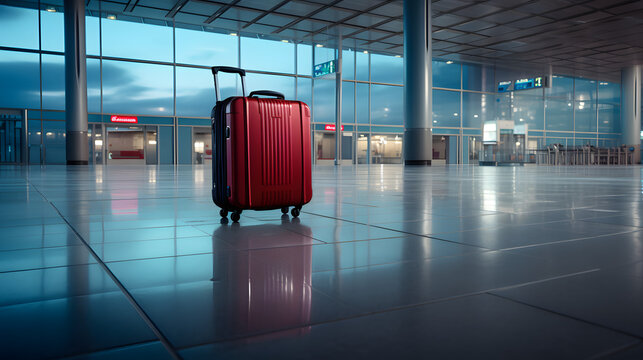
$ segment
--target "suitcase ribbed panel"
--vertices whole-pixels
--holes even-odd
[[[259,101],[259,109],[261,116],[261,135],[262,165],[262,184],[266,186],[272,186],[291,185],[292,181],[292,172],[291,139],[289,119],[290,119],[290,106],[286,106],[281,102],[268,100]],[[276,191],[270,195],[266,194],[268,198],[275,196],[277,201],[282,196],[287,196],[288,192]]]

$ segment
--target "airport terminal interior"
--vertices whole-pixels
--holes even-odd
[[[641,89],[643,64],[643,1],[629,0],[0,0],[0,357],[10,359],[241,359],[484,358],[643,359],[643,174],[641,166]],[[245,68],[245,82],[233,74],[219,74],[221,99],[257,90],[274,90],[308,105],[310,113],[309,147],[313,196],[297,216],[277,210],[244,210],[239,222],[222,218],[213,198],[215,159],[211,112],[216,100],[211,66]]]

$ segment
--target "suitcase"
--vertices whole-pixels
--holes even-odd
[[[310,110],[305,103],[298,101],[287,101],[281,93],[265,90],[251,92],[248,97],[236,96],[220,101],[218,72],[236,73],[241,77],[242,93],[245,94],[245,71],[239,68],[227,67],[212,67],[217,102],[212,111],[213,175],[212,197],[215,204],[221,208],[220,214],[223,219],[232,211],[231,218],[235,223],[240,219],[240,215],[245,209],[260,210],[280,209],[285,215],[292,205],[291,215],[297,218],[303,205],[312,199],[311,169]],[[257,96],[271,96],[275,98],[261,98]]]

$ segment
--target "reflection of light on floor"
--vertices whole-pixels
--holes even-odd
[[[157,181],[157,172],[155,168],[152,168],[148,170],[148,182],[151,183],[156,183]]]
[[[204,183],[205,179],[204,180],[205,172],[203,166],[195,166],[194,169],[194,173],[195,183],[201,184]]]
[[[116,192],[111,193],[112,200],[111,201],[111,210],[113,215],[117,215],[138,214],[138,193],[136,189],[132,190],[120,190]]]
[[[497,211],[497,194],[495,191],[489,190],[483,190],[482,197],[483,206],[483,210],[490,211]]]

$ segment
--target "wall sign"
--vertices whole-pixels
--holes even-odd
[[[326,124],[325,126],[325,130],[330,131],[334,131],[336,130],[336,126],[333,124]],[[344,127],[345,126],[341,125],[341,131],[344,131]]]
[[[138,118],[135,116],[114,115],[113,115],[111,117],[111,122],[116,123],[121,123],[134,124],[138,123]]]

